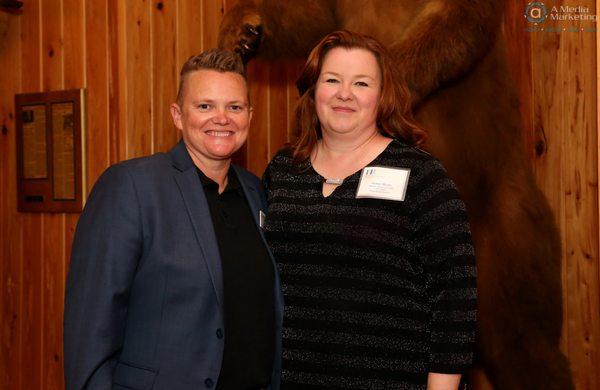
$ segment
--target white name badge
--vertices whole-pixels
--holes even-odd
[[[368,166],[363,168],[355,198],[370,198],[400,201],[404,201],[410,172],[409,168],[401,168],[379,167]]]

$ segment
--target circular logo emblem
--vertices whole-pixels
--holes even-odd
[[[545,6],[542,2],[531,2],[526,6],[524,15],[526,19],[530,22],[535,24],[544,22],[546,20],[548,12]]]

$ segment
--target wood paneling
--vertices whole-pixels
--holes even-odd
[[[176,34],[177,40],[177,64],[176,71],[178,76],[181,67],[189,57],[200,52],[203,48],[202,38],[203,32],[203,9],[201,1],[193,0],[179,0],[177,3]]]
[[[152,5],[152,35],[154,39],[152,47],[152,74],[161,76],[152,78],[152,84],[153,97],[152,101],[153,133],[153,152],[169,150],[176,142],[178,138],[176,129],[173,124],[169,110],[169,106],[177,92],[177,50],[175,37],[176,27],[176,2],[165,2],[159,1]]]
[[[559,68],[555,94],[558,103],[562,108],[562,117],[555,123],[548,122],[561,136],[560,143],[563,149],[563,179],[565,202],[564,215],[559,217],[565,220],[564,243],[564,260],[566,267],[565,295],[567,304],[567,314],[568,354],[573,368],[578,387],[585,389],[600,389],[600,352],[597,341],[600,336],[600,297],[598,239],[598,177],[597,164],[598,158],[596,113],[598,108],[596,90],[596,37],[590,30],[577,33],[561,34],[561,46]],[[594,15],[595,5],[593,0],[581,3],[589,7]],[[590,23],[569,23],[579,28],[589,28]]]
[[[86,186],[89,194],[93,184],[111,160],[110,155],[109,106],[109,82],[111,54],[109,47],[109,17],[107,4],[99,1],[86,2],[85,13],[85,54],[84,58],[87,90],[86,146],[87,179]]]
[[[247,70],[250,83],[250,92],[253,109],[253,116],[248,136],[246,148],[246,165],[248,169],[259,174],[263,171],[269,159],[269,146],[270,112],[271,108],[276,109],[276,107],[271,107],[269,99],[270,98],[269,77],[271,65],[259,60],[255,60],[250,63]]]
[[[119,60],[123,60],[125,68],[125,79],[120,80],[121,85],[124,86],[127,110],[125,127],[119,130],[126,132],[125,157],[130,158],[147,155],[152,152],[152,143],[154,138],[152,122],[152,85],[151,70],[152,60],[151,9],[151,0],[134,0],[126,3],[124,24],[125,38],[120,44],[125,45],[124,56]]]
[[[202,18],[201,22],[202,28],[202,50],[206,50],[217,46],[218,28],[222,19],[223,13],[226,5],[224,0],[202,0]]]
[[[42,307],[42,241],[43,233],[40,215],[34,214],[22,215],[22,224],[14,227],[21,230],[24,241],[22,249],[22,269],[27,272],[22,273],[21,303],[22,312],[21,341],[21,356],[20,365],[17,371],[22,377],[22,388],[40,389],[42,380]],[[36,92],[41,90],[41,58],[42,52],[41,41],[40,0],[33,0],[24,10],[19,19],[22,33],[20,74],[21,84],[20,89],[14,90],[12,94],[19,92]],[[16,171],[12,170],[9,176],[8,188],[15,188]],[[6,158],[14,160],[16,151],[12,147]],[[10,141],[14,143],[14,122]],[[14,40],[20,31],[12,31]],[[11,211],[16,206],[12,204],[8,206]],[[0,56],[4,57],[4,52]]]
[[[580,29],[590,27],[590,23],[573,21],[559,22],[548,19],[543,26],[546,30],[531,33],[531,69],[533,113],[532,117],[533,127],[530,134],[537,152],[532,162],[537,180],[550,202],[561,231],[563,251],[563,284],[564,320],[562,349],[569,358],[577,389],[600,389],[600,361],[598,356],[600,329],[599,279],[598,274],[598,161],[596,112],[597,108],[597,92],[593,87],[596,74],[596,57],[597,43],[595,33]],[[596,14],[594,1],[583,1],[577,4],[589,7],[592,14]],[[567,2],[557,1],[553,6],[572,5]],[[557,29],[562,32],[547,32],[549,28]]]
[[[44,327],[42,334],[42,388],[49,388],[53,389],[63,387],[62,372],[62,328],[60,318],[63,312],[63,294],[64,279],[63,275],[64,243],[64,214],[40,214],[42,221],[42,304],[41,308]],[[42,91],[48,91],[64,89],[64,48],[62,0],[49,0],[41,2],[42,48]]]
[[[16,158],[8,160],[6,156],[15,156],[14,151],[16,147],[14,111],[14,102],[12,94],[4,93],[0,94],[0,162],[0,232],[0,303],[0,388],[21,388],[23,375],[20,365],[22,353],[21,345],[23,321],[23,308],[21,304],[23,281],[23,240],[21,227],[23,218],[16,210],[16,183],[12,181],[16,167]],[[2,47],[5,55],[0,55],[0,67],[3,73],[11,73],[7,70],[21,66],[20,43],[18,33],[21,28],[21,20],[9,17],[7,21],[7,35]],[[20,89],[20,78],[14,74],[9,78],[0,82],[3,91],[7,90],[11,91]]]
[[[123,159],[167,150],[180,136],[171,123],[168,106],[175,98],[180,67],[189,56],[216,46],[218,26],[225,10],[232,6],[234,0],[135,0],[129,1],[27,0],[21,14],[8,14],[8,35],[0,52],[0,69],[11,69],[0,73],[0,123],[8,129],[0,135],[0,321],[0,389],[62,389],[62,319],[64,282],[77,214],[22,214],[16,212],[16,162],[13,95],[20,92],[83,87],[87,88],[86,189],[90,188],[107,165]],[[599,322],[600,271],[598,265],[599,220],[597,183],[598,179],[598,105],[597,35],[592,33],[526,33],[523,12],[526,2],[508,2],[503,31],[509,44],[510,63],[520,98],[524,140],[537,179],[553,208],[562,234],[565,323],[562,347],[570,359],[578,389],[600,389]],[[239,158],[259,177],[271,157],[291,137],[293,109],[298,97],[294,83],[303,62],[297,60],[271,63],[256,61],[249,66],[249,79],[255,111],[247,147]],[[581,4],[596,12],[593,0],[581,0]]]

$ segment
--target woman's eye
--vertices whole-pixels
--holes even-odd
[[[363,87],[367,87],[369,86],[366,82],[362,81],[357,81],[355,84],[355,85]]]
[[[328,83],[337,83],[338,81],[337,79],[329,78],[330,79],[326,79],[325,82]]]

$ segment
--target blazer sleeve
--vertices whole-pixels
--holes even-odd
[[[108,169],[97,182],[79,219],[74,239],[66,287],[64,325],[65,380],[66,390],[95,389],[108,389],[112,387],[112,376],[123,342],[129,291],[142,250],[142,228],[138,198],[132,175],[126,166],[117,165]]]

